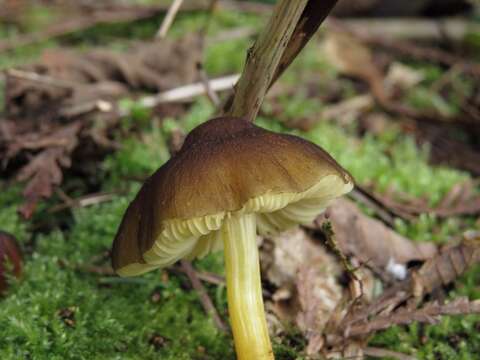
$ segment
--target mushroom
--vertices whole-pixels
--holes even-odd
[[[309,223],[322,212],[331,200],[350,191],[353,186],[352,177],[326,152],[314,144],[295,136],[274,133],[261,128],[242,118],[223,117],[210,120],[194,129],[187,137],[182,148],[146,181],[126,211],[113,244],[112,256],[113,268],[121,276],[133,276],[170,265],[183,258],[200,258],[213,251],[224,249],[228,304],[235,346],[238,359],[273,359],[263,307],[256,230],[261,234],[275,233],[296,225]]]
[[[11,273],[18,278],[21,276],[22,268],[22,258],[21,254],[20,249],[14,236],[4,231],[0,231],[0,295],[4,294],[8,287],[7,276],[7,272],[11,269]],[[11,263],[11,268],[6,265],[7,263]]]

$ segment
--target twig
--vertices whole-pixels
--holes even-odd
[[[159,105],[167,103],[183,102],[187,102],[198,96],[207,94],[206,84],[203,81],[175,88],[150,96],[146,96],[138,100],[138,103],[145,108],[153,108]],[[100,99],[79,104],[73,107],[62,108],[58,113],[62,116],[68,118],[76,117],[97,111],[107,113],[116,111],[116,115],[121,117],[130,115],[129,109],[118,109],[118,104],[108,101]],[[207,84],[212,92],[232,90],[240,75],[236,74],[210,80]]]
[[[412,356],[397,352],[385,349],[373,347],[368,347],[364,349],[363,350],[364,354],[371,357],[384,358],[393,358],[399,360],[417,360],[417,358]]]
[[[449,248],[431,259],[425,262],[420,269],[411,276],[387,290],[378,298],[373,303],[358,309],[357,311],[344,319],[340,328],[342,333],[348,330],[350,335],[353,336],[352,329],[357,329],[358,326],[365,326],[366,319],[370,323],[374,317],[388,309],[391,311],[409,299],[414,299],[419,300],[429,293],[443,285],[446,285],[452,282],[475,264],[480,263],[480,235],[477,233],[465,234],[465,240],[459,245]],[[389,313],[380,315],[380,318],[387,315]],[[383,320],[379,320],[380,325]],[[357,333],[361,330],[355,330]]]
[[[69,107],[64,108],[59,111],[59,115],[63,117],[72,118],[94,112],[111,112],[114,108],[112,103],[108,101],[102,100],[96,100],[88,102],[82,103]]]
[[[189,279],[193,287],[197,292],[199,296],[201,302],[207,314],[211,316],[216,326],[220,331],[225,332],[228,330],[218,314],[211,300],[202,284],[197,276],[195,271],[192,266],[190,262],[186,260],[181,260],[181,266]]]
[[[76,83],[54,78],[47,75],[43,75],[32,72],[16,69],[9,69],[4,72],[7,76],[38,83],[49,86],[63,89],[70,90],[79,85]]]
[[[347,336],[355,337],[363,335],[367,335],[378,331],[386,329],[394,325],[407,325],[413,322],[419,322],[433,324],[438,323],[438,317],[444,315],[457,315],[476,314],[480,313],[480,300],[470,302],[467,298],[459,298],[451,302],[443,305],[436,303],[429,303],[420,309],[416,310],[405,308],[385,316],[378,316],[363,323],[346,329]]]
[[[211,20],[216,9],[219,1],[217,0],[210,0],[207,11],[207,17],[203,26],[199,32],[200,37],[201,35],[202,41],[202,49],[204,48],[205,40],[209,28],[211,23]]]
[[[361,203],[365,205],[374,211],[377,216],[386,224],[392,228],[394,224],[394,218],[388,209],[387,209],[376,201],[376,199],[373,199],[367,195],[357,188],[354,188],[348,196],[354,200]]]
[[[207,96],[215,108],[218,108],[220,105],[220,100],[217,94],[212,88],[211,83],[202,65],[199,62],[198,67],[198,72],[201,80],[205,88],[205,89]]]
[[[282,0],[275,6],[273,14],[266,27],[259,36],[252,49],[249,51],[243,73],[236,87],[234,96],[227,101],[224,107],[224,111],[227,115],[244,117],[250,120],[255,118],[268,90],[281,75],[307,43],[336,3],[338,0],[313,1],[295,1]]]
[[[436,19],[418,18],[362,18],[335,20],[340,22],[347,27],[356,33],[371,37],[375,37],[379,36],[384,37],[388,36],[393,39],[414,40],[443,41],[446,35],[450,39],[462,41],[468,33],[472,33],[476,31],[480,28],[475,22],[467,21],[463,18],[457,17]],[[331,20],[327,20],[326,25],[327,29],[331,24]]]
[[[353,291],[354,299],[354,303],[358,300],[363,297],[364,294],[363,283],[360,278],[356,274],[356,268],[354,268],[349,260],[341,250],[338,245],[337,241],[335,239],[335,235],[333,230],[332,225],[329,221],[325,221],[321,226],[321,230],[324,235],[328,246],[340,260],[344,268],[351,280],[353,284],[353,290],[355,290],[358,283],[359,288],[359,292]]]
[[[300,0],[296,1],[284,0],[280,0],[275,7],[272,15],[267,25],[259,36],[252,49],[248,52],[246,64],[242,73],[241,77],[236,86],[233,101],[227,105],[226,114],[233,116],[245,117],[252,121],[256,116],[262,103],[266,93],[277,70],[277,67],[288,44],[299,20],[309,0]]]
[[[175,17],[181,6],[183,2],[183,0],[173,0],[173,1],[167,12],[166,16],[163,20],[161,25],[155,36],[156,39],[160,39],[165,37],[174,20]]]
[[[248,38],[252,36],[257,34],[257,30],[255,28],[247,26],[248,27],[241,27],[223,31],[217,34],[210,36],[206,39],[206,44],[209,45],[216,44],[220,42],[230,41],[240,39]]]
[[[226,284],[225,278],[222,276],[209,272],[195,270],[196,276],[201,280],[208,283],[215,285],[221,285],[225,286]],[[167,271],[177,274],[185,274],[185,269],[181,266],[171,266],[166,268]]]
[[[337,0],[324,0],[320,1],[310,0],[304,10],[299,20],[287,46],[277,67],[275,74],[272,78],[269,87],[272,87],[275,81],[280,77],[316,32],[327,16],[331,11],[337,2]]]
[[[259,14],[271,14],[273,7],[272,5],[257,2],[237,1],[221,0],[219,3],[222,9],[238,11],[243,12],[249,12]]]
[[[132,6],[123,6],[116,9],[104,9],[96,11],[90,14],[82,15],[76,18],[70,19],[53,25],[40,32],[30,33],[24,35],[11,38],[0,42],[0,52],[10,50],[17,47],[29,45],[60,36],[87,29],[102,23],[106,24],[110,23],[125,22],[148,18],[156,15],[166,10],[165,6],[152,6],[148,7]]]
[[[139,101],[142,106],[151,108],[163,103],[185,101],[197,96],[202,95],[206,93],[205,85],[201,82],[183,86],[160,93],[154,96],[148,96],[140,99]],[[239,75],[235,74],[220,78],[210,80],[209,85],[212,91],[219,91],[233,89],[235,82],[239,79]]]
[[[466,60],[463,58],[442,50],[425,46],[421,46],[407,41],[389,38],[382,36],[376,36],[360,32],[350,28],[340,21],[334,20],[336,21],[330,20],[330,26],[348,32],[362,41],[366,44],[382,48],[389,51],[408,57],[437,63],[444,66],[451,67],[455,66],[464,72],[480,78],[480,64]]]
[[[47,211],[50,213],[55,213],[63,210],[69,208],[86,207],[110,201],[112,200],[122,192],[118,191],[109,193],[96,193],[87,195],[74,199],[69,197],[59,189],[57,189],[57,193],[64,202],[64,204],[60,204],[54,206]]]

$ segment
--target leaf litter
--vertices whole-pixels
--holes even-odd
[[[47,50],[39,62],[19,69],[6,72],[6,109],[4,117],[1,121],[0,134],[1,143],[0,154],[4,170],[14,174],[17,181],[26,182],[24,193],[25,202],[19,210],[25,219],[32,216],[39,201],[51,197],[54,188],[62,183],[64,170],[72,166],[72,154],[84,145],[92,142],[101,148],[115,148],[114,144],[108,140],[109,134],[119,123],[117,115],[107,114],[99,118],[94,114],[109,102],[131,93],[148,92],[158,92],[192,82],[197,76],[196,66],[200,55],[200,45],[198,36],[193,35],[174,41],[167,39],[133,45],[128,52],[121,53],[110,50],[98,49],[81,54],[66,50]]]

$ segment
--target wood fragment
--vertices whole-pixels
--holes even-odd
[[[412,310],[408,308],[403,308],[391,314],[374,317],[365,322],[345,329],[345,332],[348,337],[357,337],[363,335],[367,335],[378,331],[383,330],[395,325],[407,325],[413,322],[418,322],[430,324],[437,324],[441,315],[459,315],[476,314],[480,313],[480,300],[470,301],[465,298],[457,298],[451,302],[443,305],[436,303],[428,303],[418,310]]]
[[[162,22],[162,23],[155,36],[156,39],[161,39],[165,37],[174,20],[174,19],[180,8],[182,6],[183,0],[173,0],[173,1],[169,8],[165,17]]]
[[[181,266],[189,279],[193,287],[198,294],[201,302],[207,314],[211,316],[216,326],[220,331],[224,332],[228,331],[226,327],[215,308],[203,285],[197,276],[195,271],[190,261],[185,260],[181,260]]]
[[[235,90],[235,94],[231,103],[227,103],[226,114],[232,116],[244,117],[252,121],[256,116],[262,103],[268,89],[277,71],[277,67],[288,44],[298,22],[309,0],[290,1],[288,0],[282,0],[276,4],[274,11],[268,23],[259,36],[252,49],[249,50],[245,66],[240,79],[237,84]]]
[[[40,83],[47,86],[58,87],[62,89],[71,90],[78,85],[77,83],[60,79],[55,78],[47,75],[44,75],[29,71],[25,71],[20,69],[12,69],[14,68],[5,70],[6,76],[29,81]]]
[[[220,100],[215,90],[213,88],[212,90],[211,82],[206,72],[201,64],[198,64],[198,68],[199,76],[205,88],[205,91],[207,96],[214,107],[217,108],[220,106]]]
[[[314,1],[310,0],[306,6],[298,22],[286,48],[282,55],[274,75],[271,80],[269,87],[272,87],[275,82],[283,73],[288,67],[313,36],[336,4],[338,0],[332,0]]]
[[[153,96],[148,96],[144,97],[139,100],[140,104],[145,107],[150,108],[157,106],[163,103],[174,102],[186,102],[197,96],[206,94],[205,85],[201,82],[195,83],[179,87],[165,91]],[[240,76],[236,74],[210,80],[209,85],[212,90],[217,92],[232,89]]]
[[[393,358],[399,360],[417,360],[417,358],[412,356],[397,352],[385,349],[373,347],[368,347],[364,349],[364,354],[371,357],[382,358],[380,359],[389,358]]]
[[[411,299],[418,303],[428,294],[441,286],[448,285],[474,265],[480,263],[480,232],[465,233],[465,238],[460,244],[446,249],[423,264],[419,270],[413,272],[411,276],[386,290],[383,294],[372,303],[358,308],[343,319],[337,328],[339,336],[332,336],[330,340],[335,343],[349,337],[365,336],[373,332],[395,325],[408,324],[414,321],[434,323],[439,315],[456,315],[480,312],[480,300],[470,302],[464,298],[456,299],[449,303],[441,305],[434,303],[430,303],[418,309],[400,306]]]
[[[429,18],[412,17],[400,18],[359,18],[327,20],[325,24],[327,28],[337,21],[354,32],[369,37],[386,37],[397,40],[424,41],[444,41],[446,37],[454,41],[463,41],[467,34],[473,32],[480,30],[478,24],[467,20],[461,17]]]
[[[340,21],[330,21],[330,23],[333,27],[347,31],[352,35],[356,37],[366,44],[384,49],[388,51],[405,57],[437,63],[444,66],[451,67],[455,66],[467,74],[480,77],[480,63],[470,61],[449,52],[435,48],[430,47],[423,45],[418,45],[408,41],[390,38],[383,35],[379,36],[365,33],[348,27]]]
[[[103,9],[99,9],[91,13],[84,14],[52,25],[40,32],[30,33],[23,35],[0,41],[0,52],[11,50],[18,47],[25,46],[44,41],[60,36],[72,33],[90,28],[99,24],[105,24],[121,22],[126,22],[149,18],[154,16],[167,10],[166,6],[116,6],[115,8]]]

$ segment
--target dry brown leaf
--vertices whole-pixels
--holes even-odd
[[[67,168],[71,166],[70,153],[77,145],[77,135],[81,128],[81,124],[77,122],[65,126],[59,129],[56,133],[52,135],[58,139],[65,139],[61,146],[48,147],[37,154],[33,158],[28,164],[21,168],[17,175],[17,181],[28,181],[23,193],[25,202],[19,210],[25,219],[30,218],[35,210],[37,204],[40,199],[52,196],[54,186],[59,185],[63,179],[62,168]]]
[[[324,54],[332,65],[336,67],[341,74],[361,80],[369,85],[374,95],[378,99],[383,99],[387,98],[383,82],[383,75],[373,60],[373,55],[369,48],[356,38],[347,32],[341,31],[330,31],[327,34],[324,44]]]
[[[389,264],[405,264],[410,261],[417,260],[425,260],[433,256],[436,252],[436,247],[433,243],[423,242],[417,244],[406,238],[398,234],[378,220],[369,217],[361,212],[359,208],[352,202],[346,199],[338,199],[328,209],[325,214],[318,219],[321,222],[327,216],[332,223],[338,245],[345,255],[356,257],[361,263],[366,264],[378,271],[385,272]]]
[[[323,328],[342,297],[342,289],[338,283],[339,268],[334,258],[326,252],[326,250],[303,230],[299,228],[282,233],[271,240],[266,239],[263,246],[262,257],[262,263],[268,280],[278,287],[273,296],[273,311],[284,322],[295,322],[308,340],[307,352],[311,354],[316,353],[322,346],[322,337],[317,335],[322,333]]]
[[[297,294],[300,307],[296,317],[296,324],[308,340],[308,344],[306,349],[307,355],[312,355],[318,353],[323,346],[323,339],[322,332],[331,314],[335,309],[341,299],[342,292],[335,278],[328,275],[329,269],[324,267],[320,264],[312,265],[301,266],[297,275]]]
[[[354,337],[370,334],[378,331],[383,330],[395,325],[407,325],[416,322],[431,324],[436,324],[440,320],[440,316],[445,315],[457,315],[476,314],[480,313],[480,300],[470,301],[466,298],[462,297],[445,304],[441,304],[434,302],[425,304],[422,308],[418,309],[402,308],[391,314],[378,316],[366,322],[345,329],[347,336]]]
[[[414,321],[434,323],[440,315],[454,315],[480,312],[480,300],[471,302],[462,298],[453,300],[448,304],[429,303],[419,308],[417,307],[426,295],[439,288],[452,282],[475,264],[480,263],[480,234],[476,232],[466,234],[463,242],[458,245],[446,248],[439,254],[425,262],[418,271],[414,271],[410,277],[386,290],[383,294],[370,304],[359,307],[349,312],[344,318],[336,317],[328,325],[327,342],[332,345],[344,342],[348,337],[365,337],[376,331],[381,330],[393,325],[409,324]]]
[[[139,43],[131,47],[128,52],[120,53],[109,50],[99,49],[80,55],[66,50],[49,50],[43,55],[40,63],[25,67],[22,71],[30,76],[24,76],[19,72],[7,72],[8,85],[6,89],[7,112],[10,117],[29,116],[40,113],[50,117],[61,114],[63,109],[101,99],[106,100],[119,97],[129,91],[161,91],[194,81],[197,75],[196,64],[200,58],[200,41],[198,36],[194,35],[175,41],[167,39],[146,43]],[[38,73],[41,77],[35,77]]]

